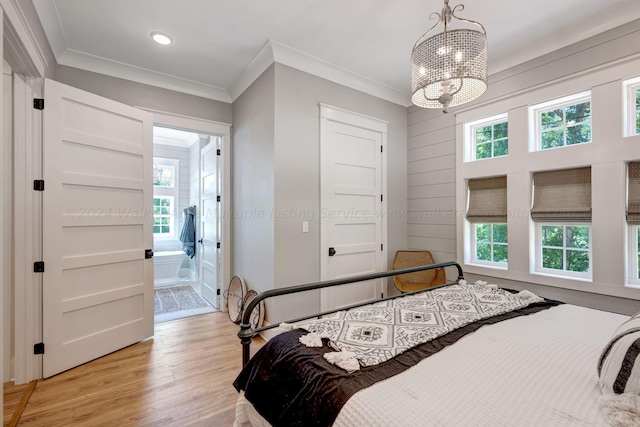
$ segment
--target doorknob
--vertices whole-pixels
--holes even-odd
[[[328,253],[329,251],[329,256],[334,256],[336,254],[336,250],[332,247],[330,247]]]
[[[197,242],[201,244],[203,244],[203,239],[199,239]]]

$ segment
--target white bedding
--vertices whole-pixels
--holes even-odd
[[[596,364],[600,354],[616,328],[629,317],[565,304],[527,316],[523,316],[483,327],[404,372],[358,392],[342,407],[333,427],[365,426],[369,427],[414,426],[609,426],[599,407],[599,395]],[[236,426],[269,426],[240,395],[236,415]]]

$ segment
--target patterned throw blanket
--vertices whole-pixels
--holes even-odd
[[[482,281],[470,285],[462,279],[458,284],[445,287],[332,314],[321,318],[298,323],[294,326],[310,332],[309,336],[300,337],[300,341],[308,345],[316,339],[323,338],[329,340],[329,345],[342,354],[327,353],[324,358],[350,372],[359,369],[359,366],[373,366],[389,360],[411,348],[434,339],[473,322],[517,310],[544,300],[529,291],[523,291],[514,294]]]

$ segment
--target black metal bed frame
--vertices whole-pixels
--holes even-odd
[[[250,354],[250,347],[253,337],[258,333],[270,329],[278,327],[280,323],[254,329],[249,321],[254,308],[262,301],[268,298],[331,287],[347,284],[404,274],[445,267],[455,266],[458,271],[458,278],[454,281],[428,288],[433,289],[451,285],[457,283],[464,278],[461,266],[455,262],[441,263],[416,267],[357,276],[341,279],[325,281],[268,290],[255,297],[244,310],[238,334],[242,345],[242,365],[245,366],[249,360]],[[340,308],[335,310],[327,311],[300,318],[289,320],[287,322],[292,323],[357,307],[377,302],[389,300],[425,291],[423,290],[399,294],[394,296],[377,299]]]

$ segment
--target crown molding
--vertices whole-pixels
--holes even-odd
[[[4,12],[3,16],[4,24],[4,38],[6,49],[5,54],[11,60],[14,70],[33,77],[44,77],[48,63],[44,54],[36,39],[21,8],[17,0],[0,0],[0,5]]]
[[[239,98],[242,93],[250,87],[252,83],[274,63],[275,59],[271,40],[268,40],[263,46],[258,53],[241,73],[228,90],[232,102]]]
[[[344,69],[273,40],[269,40],[258,53],[232,86],[229,91],[232,101],[235,101],[272,63],[279,63],[333,82],[405,107],[411,106],[409,95],[398,90],[363,76]]]
[[[67,50],[62,54],[57,57],[58,63],[63,65],[136,82],[197,96],[211,99],[228,103],[231,102],[228,92],[225,89],[173,76],[115,61],[71,50]]]

